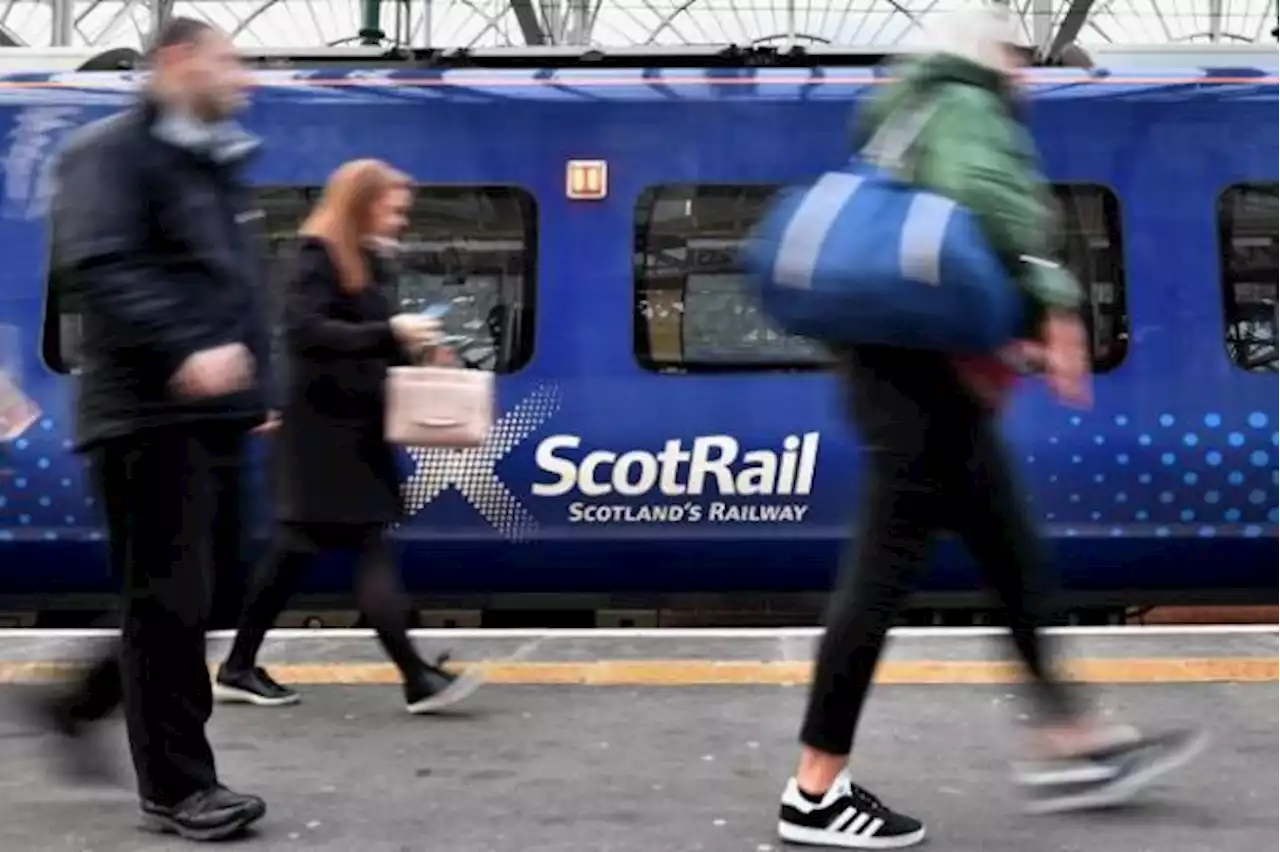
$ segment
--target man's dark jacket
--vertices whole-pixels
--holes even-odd
[[[250,426],[262,421],[269,396],[270,340],[263,288],[265,280],[250,195],[239,179],[240,168],[258,144],[252,136],[231,127],[209,128],[167,113],[146,99],[138,107],[81,128],[67,144],[56,165],[56,191],[51,224],[50,289],[57,303],[83,316],[77,399],[77,443],[82,450],[104,440],[135,435],[156,427],[229,420]],[[237,341],[248,347],[256,362],[257,383],[246,391],[198,402],[175,397],[168,381],[188,356],[205,349]]]

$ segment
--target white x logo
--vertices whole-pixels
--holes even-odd
[[[450,487],[454,487],[498,533],[513,541],[520,541],[538,527],[537,521],[500,479],[495,469],[497,464],[556,413],[560,404],[560,390],[554,386],[541,386],[495,423],[482,447],[462,450],[414,447],[407,450],[415,463],[415,468],[401,489],[406,514],[412,517]]]

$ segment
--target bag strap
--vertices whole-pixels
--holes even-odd
[[[898,173],[903,169],[905,156],[916,143],[939,106],[935,98],[897,108],[885,118],[870,139],[859,152],[859,157],[884,169]]]

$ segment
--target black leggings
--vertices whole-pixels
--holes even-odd
[[[1032,676],[1034,701],[1043,717],[1066,722],[1078,713],[1066,689],[1052,677],[1044,636],[1037,632],[1045,620],[1046,593],[1037,536],[1021,504],[1022,498],[1004,454],[993,417],[965,390],[942,355],[862,346],[845,356],[854,418],[860,432],[869,467],[860,535],[830,600],[801,739],[809,747],[833,755],[847,755],[887,633],[915,589],[925,569],[929,545],[937,532],[949,528],[959,535],[983,570],[1007,612],[1015,648]]]
[[[268,630],[273,626],[315,556],[323,550],[357,550],[356,595],[360,610],[377,635],[386,652],[406,680],[419,675],[427,666],[418,653],[407,633],[409,622],[409,603],[400,584],[395,555],[381,525],[312,525],[282,524],[270,552],[257,568],[226,665],[229,670],[245,671],[254,667],[257,654]]]

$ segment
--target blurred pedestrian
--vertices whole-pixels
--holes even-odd
[[[400,585],[396,551],[386,531],[401,515],[399,480],[393,447],[385,441],[385,386],[389,367],[439,355],[440,322],[418,314],[394,313],[396,280],[389,253],[406,225],[411,198],[410,180],[378,160],[347,162],[331,176],[320,202],[303,224],[297,261],[285,287],[284,336],[288,378],[281,421],[273,441],[278,485],[275,540],[266,558],[258,565],[231,651],[216,675],[215,694],[220,701],[276,706],[298,702],[299,694],[277,682],[255,661],[262,642],[316,555],[330,549],[356,552],[356,597],[363,614],[401,674],[406,708],[415,714],[439,710],[469,695],[479,683],[474,677],[455,675],[421,657],[407,634],[411,606]]]
[[[65,751],[85,769],[93,768],[89,729],[122,702],[146,827],[199,841],[218,840],[239,833],[266,813],[263,800],[221,786],[205,728],[213,704],[204,645],[216,568],[240,560],[239,480],[245,435],[267,418],[269,352],[266,318],[259,302],[261,263],[246,222],[250,200],[238,172],[259,143],[230,120],[243,103],[248,78],[228,37],[208,23],[176,17],[159,32],[149,52],[151,73],[138,106],[79,130],[58,158],[52,220],[51,285],[83,309],[83,346],[76,381],[77,448],[88,455],[107,520],[110,562],[123,587],[121,644],[97,662],[71,692],[48,703],[46,720],[64,736]]]
[[[887,849],[913,846],[925,838],[923,822],[892,809],[853,781],[847,770],[855,732],[886,637],[924,572],[931,540],[945,528],[957,533],[983,570],[1007,613],[1015,648],[1030,675],[1035,712],[1032,741],[1035,760],[1017,774],[1037,811],[1066,810],[1106,805],[1122,800],[1195,754],[1203,740],[1192,732],[1145,738],[1130,728],[1097,724],[1081,700],[1054,676],[1043,627],[1047,617],[1043,554],[998,431],[997,415],[1013,384],[1015,361],[1042,364],[1045,382],[1067,404],[1088,405],[1090,398],[1090,366],[1077,282],[1053,257],[1059,223],[1048,189],[1037,171],[1033,142],[1021,119],[1015,80],[1024,56],[1006,8],[988,8],[943,15],[931,49],[897,68],[898,81],[861,109],[855,135],[858,148],[903,111],[930,110],[908,153],[901,177],[963,204],[976,214],[990,244],[1004,259],[1029,308],[1026,340],[995,356],[959,359],[940,353],[858,345],[841,354],[841,366],[851,401],[851,415],[866,448],[868,476],[862,528],[829,604],[803,728],[801,761],[782,798],[778,833],[788,841],[838,848]]]

